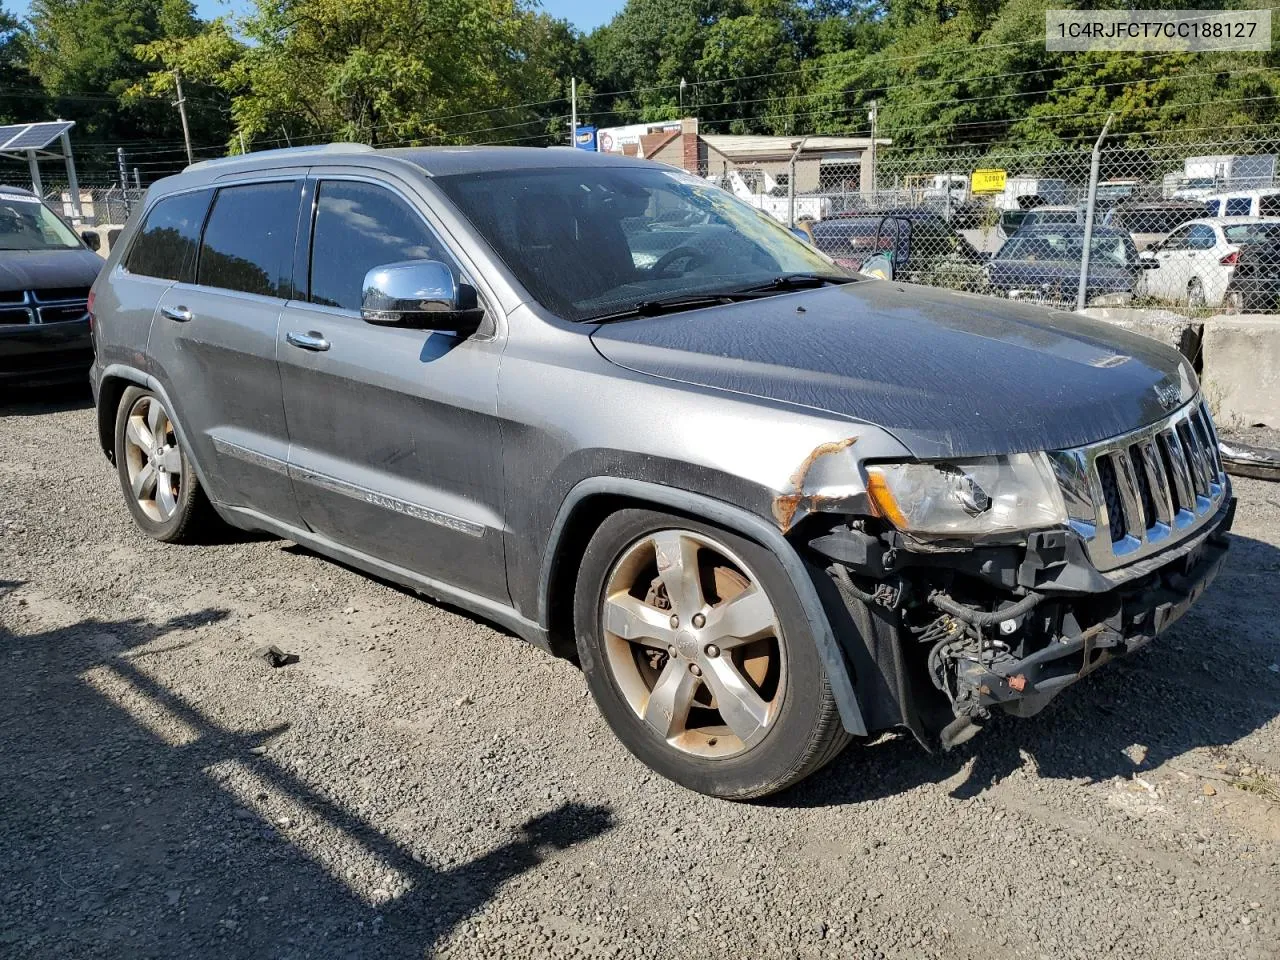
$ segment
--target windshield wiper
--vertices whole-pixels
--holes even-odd
[[[815,288],[830,284],[837,285],[853,282],[855,278],[825,274],[803,273],[795,273],[777,276],[762,284],[751,286],[736,292],[743,293],[778,291],[784,291]]]
[[[840,284],[852,282],[854,278],[816,274],[787,274],[772,279],[768,282],[734,290],[683,294],[668,297],[638,301],[632,307],[614,312],[586,318],[582,321],[602,323],[645,317],[763,298],[782,292],[819,287],[828,284]]]
[[[713,292],[711,293],[687,294],[669,297],[636,301],[632,307],[609,313],[585,318],[584,322],[592,322],[603,323],[640,317],[646,317],[725,304],[746,299],[754,299],[756,294],[749,292],[735,292],[725,293]]]

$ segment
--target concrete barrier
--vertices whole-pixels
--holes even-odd
[[[1203,323],[1201,383],[1217,424],[1225,428],[1257,426],[1280,428],[1280,316],[1245,315],[1208,317]]]
[[[1177,349],[1194,364],[1198,361],[1203,321],[1190,319],[1173,312],[1165,310],[1122,307],[1087,307],[1077,313],[1091,318],[1105,321],[1137,334],[1149,337]]]

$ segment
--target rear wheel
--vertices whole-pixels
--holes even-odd
[[[200,487],[188,457],[182,449],[169,413],[158,395],[138,387],[129,387],[122,396],[118,408],[115,429],[115,459],[123,493],[130,511],[139,527],[151,537],[166,542],[193,542],[214,518],[213,510]]]
[[[751,799],[778,791],[812,773],[836,756],[851,738],[843,728],[805,616],[787,574],[772,553],[754,542],[697,522],[645,510],[625,510],[606,519],[587,547],[579,573],[575,612],[579,656],[596,703],[616,734],[639,759],[666,777],[699,792],[732,799]]]

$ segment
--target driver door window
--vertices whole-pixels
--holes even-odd
[[[402,199],[386,188],[373,184],[355,181],[327,180],[318,184],[311,254],[309,298],[312,303],[358,312],[361,306],[364,279],[367,272],[376,267],[400,261],[426,259],[444,261],[458,274],[456,265],[419,214]]]

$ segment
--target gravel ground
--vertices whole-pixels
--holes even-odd
[[[609,734],[575,670],[458,611],[438,607],[276,540],[244,539],[191,549],[147,541],[129,521],[113,471],[97,450],[88,403],[47,400],[0,407],[0,957],[300,957],[1083,958],[1280,957],[1280,485],[1241,480],[1234,550],[1217,586],[1167,638],[1086,680],[1033,720],[1002,720],[953,754],[931,756],[899,737],[851,747],[830,769],[765,805],[733,805],[690,794],[643,770]],[[274,671],[252,653],[268,642],[300,657]]]

